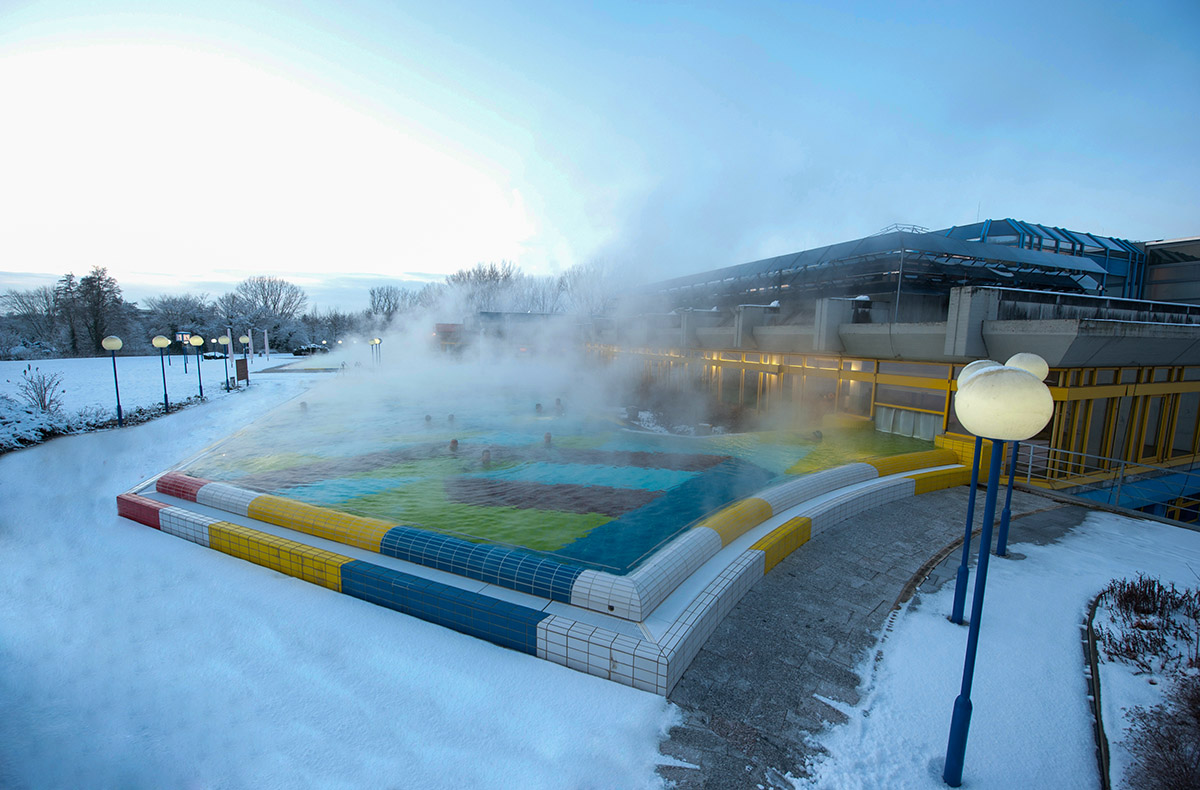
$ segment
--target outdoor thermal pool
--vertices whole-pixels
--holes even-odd
[[[459,387],[421,394],[419,389],[360,391],[355,375],[338,376],[273,412],[176,470],[185,474],[340,511],[480,542],[519,548],[610,573],[626,574],[697,520],[724,505],[755,493],[790,471],[812,472],[870,457],[929,449],[930,443],[863,430],[826,431],[818,443],[810,431],[681,436],[637,430],[623,422],[623,410],[579,402],[568,390],[511,384],[481,398],[477,387]]]

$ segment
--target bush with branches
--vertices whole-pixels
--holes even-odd
[[[62,387],[63,377],[61,373],[44,373],[38,368],[28,364],[21,372],[21,380],[16,383],[18,393],[30,408],[41,413],[56,413],[61,411],[65,391]]]
[[[1103,660],[1123,663],[1135,668],[1135,674],[1164,674],[1170,683],[1160,704],[1133,708],[1126,713],[1129,723],[1123,743],[1131,759],[1124,776],[1127,786],[1138,790],[1200,787],[1200,590],[1180,589],[1173,584],[1164,585],[1160,580],[1140,574],[1134,579],[1113,579],[1098,597],[1096,636]]]

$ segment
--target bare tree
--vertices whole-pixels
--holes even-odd
[[[53,343],[57,328],[57,312],[54,288],[47,286],[42,286],[26,291],[10,290],[0,297],[0,304],[16,318],[21,331],[28,341],[48,345]]]
[[[612,272],[608,265],[600,261],[592,261],[571,267],[563,275],[565,292],[571,311],[587,315],[597,315],[605,312],[612,298],[614,287]]]
[[[501,261],[500,263],[478,264],[471,269],[461,270],[446,277],[446,284],[450,290],[460,295],[466,308],[472,311],[493,311],[505,309],[512,288],[520,276],[519,269],[510,261]]]
[[[510,305],[513,310],[526,312],[547,313],[560,312],[566,287],[565,280],[561,277],[550,276],[542,277],[521,276],[515,284]]]
[[[413,307],[418,307],[424,309],[431,309],[438,305],[444,298],[447,286],[441,283],[426,283],[419,292],[416,293],[413,302]]]
[[[395,314],[401,309],[405,296],[408,292],[394,285],[387,285],[371,288],[369,292],[370,298],[370,305],[369,312],[382,317],[389,322]]]
[[[213,321],[213,307],[208,303],[206,294],[173,296],[165,294],[145,300],[149,312],[150,331],[164,335],[173,340],[176,333],[182,331],[204,331]]]
[[[235,289],[237,295],[246,301],[251,309],[260,308],[273,317],[284,320],[294,319],[300,314],[307,302],[307,297],[303,289],[296,285],[280,278],[263,276],[255,276],[242,281]]]
[[[326,321],[330,331],[331,340],[341,339],[345,339],[358,328],[359,322],[354,314],[340,311],[331,308],[326,315]]]

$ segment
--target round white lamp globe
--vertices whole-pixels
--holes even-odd
[[[109,336],[102,339],[101,344],[105,350],[114,351],[119,350],[123,347],[123,342],[118,336]]]
[[[199,335],[191,335],[188,341],[192,346],[198,347],[204,344],[204,339]]]
[[[1037,354],[1026,352],[1021,352],[1012,356],[1005,364],[1006,366],[1019,368],[1029,372],[1040,381],[1044,381],[1049,372],[1049,367],[1045,360]]]
[[[1023,441],[1037,434],[1046,425],[1053,413],[1053,400],[1047,387],[1026,370],[1014,367],[996,366],[981,371],[971,377],[967,386],[959,390],[954,405],[956,416],[965,429],[977,436],[1004,441]]]
[[[967,364],[960,372],[956,380],[958,389],[962,389],[972,377],[979,373],[980,371],[994,367],[1000,367],[1000,363],[989,359],[977,360]]]

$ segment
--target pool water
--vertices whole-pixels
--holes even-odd
[[[419,405],[374,389],[351,400],[344,381],[319,388],[267,415],[180,469],[188,474],[334,509],[483,542],[519,547],[612,573],[625,573],[694,522],[722,506],[760,490],[781,475],[804,473],[875,455],[929,449],[929,443],[878,434],[871,430],[827,431],[819,444],[809,434],[751,433],[691,437],[649,433],[631,428],[619,418],[617,409],[579,407],[559,416],[535,411],[537,399],[554,404],[543,392],[510,390],[482,405],[443,393]]]

